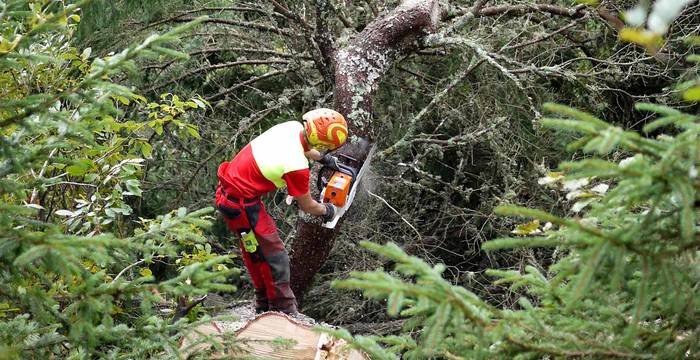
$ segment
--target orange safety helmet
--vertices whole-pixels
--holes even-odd
[[[347,139],[348,133],[348,128],[346,120],[339,112],[325,108],[319,108],[305,113],[302,117],[304,121],[304,131],[310,146],[317,149],[324,150],[334,150],[343,145]]]

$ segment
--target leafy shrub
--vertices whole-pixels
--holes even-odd
[[[177,343],[187,325],[185,321],[174,323],[152,305],[166,298],[200,296],[210,290],[233,290],[225,279],[236,272],[222,264],[230,259],[225,256],[195,257],[182,266],[175,277],[156,283],[147,266],[205,241],[202,228],[209,225],[211,208],[190,212],[183,208],[153,219],[132,220],[130,203],[141,195],[139,178],[144,161],[153,151],[148,139],[159,136],[168,125],[180,136],[198,137],[197,128],[186,122],[185,112],[206,107],[199,97],[183,101],[174,95],[165,95],[160,102],[152,103],[111,79],[134,69],[133,60],[140,56],[183,56],[166,47],[196,23],[187,24],[160,35],[152,35],[139,44],[104,58],[92,58],[89,48],[81,50],[70,45],[79,18],[79,6],[57,1],[0,1],[0,299],[0,359],[23,358],[178,358]]]

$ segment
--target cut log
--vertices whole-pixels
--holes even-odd
[[[218,359],[227,356],[251,356],[255,358],[290,360],[294,359],[315,360],[370,360],[367,356],[361,352],[354,349],[350,349],[345,341],[331,337],[325,334],[312,331],[312,326],[303,324],[288,316],[275,312],[268,312],[249,321],[233,333],[240,342],[236,344],[246,351],[227,351],[226,354],[218,353],[210,355],[210,359]],[[179,350],[185,359],[199,353],[210,351],[211,345],[203,341],[209,336],[213,341],[221,343],[227,334],[221,330],[227,328],[226,324],[217,324],[217,321],[199,326],[183,337]],[[279,348],[273,345],[273,340],[282,339],[292,340],[293,346]]]

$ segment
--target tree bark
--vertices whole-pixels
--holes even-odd
[[[344,115],[348,121],[350,129],[350,138],[347,144],[340,149],[337,153],[348,155],[364,162],[373,146],[372,107],[372,98],[383,76],[400,54],[406,54],[417,50],[418,39],[436,30],[440,15],[438,0],[405,0],[401,5],[387,14],[373,21],[344,48],[333,54],[335,69],[334,75],[335,87],[334,95],[335,109]],[[297,224],[297,233],[291,250],[291,286],[299,301],[317,273],[325,262],[335,242],[335,238],[347,216],[341,218],[335,229],[322,228],[318,221],[301,218]]]

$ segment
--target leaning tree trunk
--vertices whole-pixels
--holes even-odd
[[[367,157],[373,144],[372,123],[372,98],[383,76],[399,55],[407,54],[417,49],[416,44],[420,38],[428,33],[436,30],[440,15],[438,0],[405,0],[399,7],[372,22],[344,48],[336,52],[333,57],[335,68],[335,90],[334,95],[335,109],[346,116],[350,129],[350,140],[338,152],[351,156],[363,162]],[[325,262],[332,248],[337,234],[345,218],[341,218],[334,230],[321,227],[319,223],[303,219],[298,220],[297,233],[291,252],[291,286],[300,302],[313,278]]]

